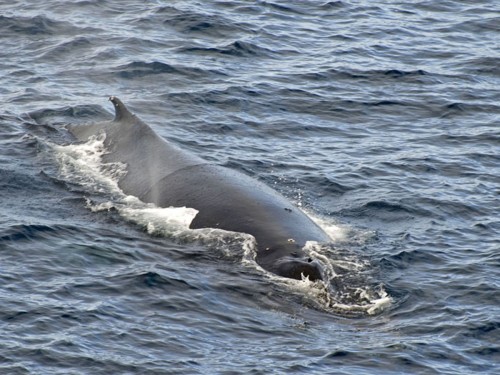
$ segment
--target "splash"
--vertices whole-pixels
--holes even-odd
[[[373,315],[381,312],[392,304],[392,300],[382,285],[374,283],[371,276],[373,268],[369,261],[350,251],[332,244],[321,245],[314,242],[308,242],[304,248],[305,252],[311,257],[318,260],[322,264],[324,271],[324,281],[318,282],[319,296],[316,302],[322,304],[323,308],[329,311],[346,315],[360,315],[364,314]]]
[[[59,177],[67,182],[81,186],[92,198],[86,197],[87,207],[94,212],[115,210],[125,219],[142,227],[151,235],[169,237],[176,237],[189,230],[189,225],[198,212],[194,208],[179,207],[159,208],[152,204],[148,204],[141,201],[136,197],[124,194],[118,185],[118,180],[127,173],[125,163],[106,163],[102,162],[102,156],[106,154],[106,149],[104,144],[105,138],[104,134],[90,137],[86,143],[64,145],[48,144],[51,149],[59,168]],[[104,197],[104,201],[97,199],[98,194]]]
[[[106,153],[104,144],[105,138],[104,134],[93,136],[87,142],[79,144],[60,145],[48,143],[48,147],[52,149],[59,167],[59,175],[64,180],[84,187],[87,191],[95,193],[106,193],[116,195],[123,195],[117,184],[118,179],[126,173],[126,165],[122,163],[102,163],[102,156]]]
[[[355,317],[380,314],[392,305],[393,301],[382,285],[371,282],[369,275],[371,270],[370,263],[353,254],[343,250],[336,250],[332,245],[321,245],[311,241],[306,244],[304,251],[312,258],[322,264],[324,280],[312,281],[303,276],[301,280],[285,278],[271,273],[263,269],[255,262],[256,248],[255,242],[247,242],[244,259],[244,264],[253,267],[273,282],[284,286],[298,296],[302,296],[304,303],[320,310],[347,317]]]

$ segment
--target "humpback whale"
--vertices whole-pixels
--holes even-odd
[[[209,162],[182,149],[159,136],[145,123],[129,111],[117,97],[109,97],[116,111],[114,120],[84,125],[69,125],[68,129],[77,140],[86,141],[90,137],[104,132],[106,152],[103,156],[103,163],[120,162],[126,164],[126,173],[119,177],[118,185],[124,193],[138,197],[142,202],[153,203],[159,207],[189,207],[199,211],[190,224],[190,228],[217,228],[229,231],[248,233],[255,238],[257,247],[255,260],[263,269],[283,277],[297,279],[308,278],[312,281],[323,279],[323,272],[318,261],[308,257],[303,248],[307,241],[316,241],[320,243],[332,242],[330,237],[302,211],[289,202],[286,198],[265,184],[237,171]]]

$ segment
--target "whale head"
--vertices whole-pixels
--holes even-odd
[[[315,260],[307,256],[303,257],[287,257],[280,258],[276,263],[275,273],[280,276],[294,279],[301,280],[304,278],[308,278],[310,281],[323,280],[322,271],[320,264]]]
[[[323,271],[320,263],[306,254],[301,245],[291,240],[285,241],[276,241],[273,245],[260,248],[257,254],[257,262],[269,271],[283,277],[301,280],[307,277],[310,281],[323,280]]]

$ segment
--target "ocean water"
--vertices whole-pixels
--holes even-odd
[[[494,0],[466,1],[149,1],[4,1],[0,5],[0,278],[0,374],[497,374],[500,370],[500,4]],[[281,279],[263,271],[254,263],[251,237],[243,234],[187,229],[194,210],[180,207],[160,209],[123,195],[116,184],[116,176],[125,166],[110,167],[101,163],[102,139],[75,144],[64,126],[113,118],[109,95],[119,96],[129,108],[167,140],[210,161],[242,172],[273,187],[310,215],[331,235],[334,247],[326,249],[311,245],[310,251],[333,266],[327,285]]]

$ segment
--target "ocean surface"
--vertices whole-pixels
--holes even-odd
[[[497,0],[393,1],[189,1],[1,1],[0,5],[0,374],[499,374],[500,367],[500,4]],[[171,142],[214,163],[240,171],[273,187],[318,222],[332,236],[332,247],[314,250],[333,270],[327,283],[287,280],[265,272],[254,262],[251,238],[243,234],[187,229],[194,214],[190,208],[176,207],[161,209],[124,195],[101,157],[106,151],[100,138],[79,145],[67,134],[66,125],[102,121],[114,115],[108,95],[117,95],[133,112]]]

